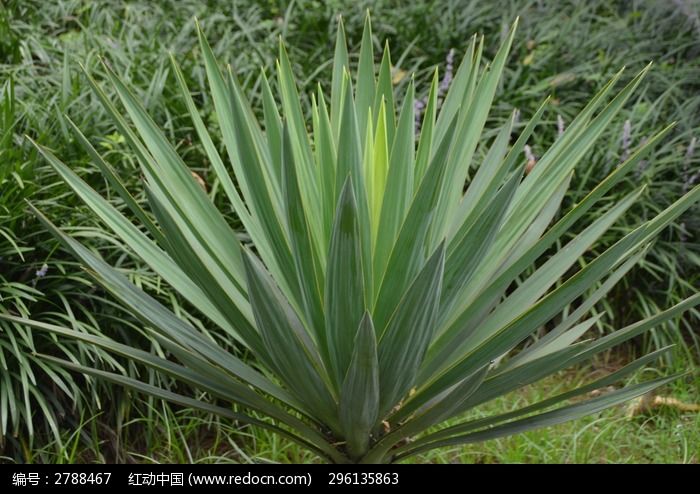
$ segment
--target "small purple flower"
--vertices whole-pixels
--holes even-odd
[[[421,99],[415,100],[414,104],[415,126],[415,133],[418,134],[420,133],[422,115],[427,103],[427,97]]]
[[[637,168],[635,172],[637,179],[641,179],[646,171],[650,164],[649,160],[641,160],[637,166]],[[645,136],[640,142],[640,146],[644,146],[648,140],[648,136]],[[627,152],[628,157],[630,152]]]
[[[520,123],[520,119],[521,113],[519,109],[517,107],[514,111],[513,120],[513,127],[515,127]]]
[[[624,122],[623,131],[621,139],[622,149],[621,161],[626,161],[630,155],[631,141],[631,132],[632,130],[631,121],[628,119]]]
[[[565,124],[563,119],[561,115],[557,115],[557,123],[558,135],[559,139],[564,133],[565,129]]]
[[[685,157],[686,161],[686,162],[690,162],[694,153],[697,142],[697,137],[693,137],[690,142],[686,151]]]
[[[524,152],[525,156],[528,161],[536,161],[536,159],[534,155],[530,146],[525,144],[524,148]]]
[[[693,7],[691,2],[687,2],[684,0],[672,0],[672,1],[680,12],[681,12],[694,27],[698,34],[700,34],[700,17],[697,12]]]
[[[697,141],[697,137],[693,137],[690,142],[686,151],[684,159],[683,176],[683,188],[682,186],[683,193],[686,193],[695,183],[700,177],[700,171],[692,175],[690,173],[690,163],[694,154]]]
[[[685,182],[683,187],[684,193],[686,192],[696,184],[700,179],[700,172],[698,172],[687,178]]]
[[[438,92],[438,99],[442,99],[448,90],[453,78],[453,68],[454,56],[455,50],[451,48],[446,58],[446,66],[445,73],[439,85]]]
[[[426,105],[426,102],[424,97],[423,99],[419,99],[414,102],[414,110],[417,114],[422,112]]]
[[[48,266],[45,262],[40,269],[36,271],[35,275],[37,278],[41,278],[45,277],[48,271]]]
[[[531,147],[529,145],[525,145],[523,150],[526,158],[527,162],[525,169],[525,174],[529,174],[532,170],[537,162],[537,159],[532,151]]]

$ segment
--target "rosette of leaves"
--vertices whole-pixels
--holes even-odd
[[[511,412],[473,420],[462,418],[470,409],[578,363],[631,338],[699,303],[698,294],[663,312],[593,341],[580,340],[597,319],[589,315],[596,303],[641,258],[657,234],[700,197],[697,186],[656,217],[632,230],[599,255],[584,256],[644,192],[643,186],[616,202],[606,195],[670,129],[656,133],[576,205],[559,211],[572,175],[643,78],[647,68],[616,94],[613,89],[620,74],[604,86],[526,175],[523,149],[546,108],[546,100],[512,142],[513,118],[485,145],[482,136],[516,28],[488,64],[482,57],[483,40],[473,39],[438,110],[438,74],[433,80],[418,137],[415,133],[413,80],[400,98],[394,94],[388,45],[376,69],[368,17],[360,49],[356,75],[352,76],[342,23],[338,29],[329,97],[319,86],[305,112],[284,46],[280,45],[275,85],[262,75],[263,118],[259,121],[231,67],[221,68],[200,32],[200,45],[221,136],[221,150],[201,117],[175,60],[172,67],[198,136],[220,184],[249,239],[245,245],[210,199],[166,137],[130,90],[105,66],[124,111],[118,109],[92,78],[91,85],[140,162],[150,210],[141,210],[116,173],[75,127],[75,133],[140,225],[136,226],[47,149],[39,148],[60,175],[122,241],[224,335],[251,353],[247,362],[229,352],[128,281],[124,275],[34,211],[106,290],[142,321],[145,329],[171,354],[167,359],[110,340],[35,321],[22,322],[125,355],[208,394],[212,400],[199,400],[114,373],[64,362],[67,368],[113,381],[161,398],[271,430],[332,462],[394,462],[443,446],[481,441],[574,419],[646,393],[677,376],[664,377],[590,398],[589,391],[616,383],[658,357],[661,351],[646,355],[598,381]],[[523,350],[522,343],[546,323],[553,329]],[[575,224],[586,226],[565,244],[565,235]]]

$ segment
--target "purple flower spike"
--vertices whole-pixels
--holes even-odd
[[[41,278],[45,277],[48,271],[48,266],[45,262],[40,269],[36,271],[35,275],[37,278]]]
[[[565,124],[563,119],[561,115],[557,115],[557,121],[558,137],[560,137],[564,134],[565,128]]]
[[[628,118],[624,123],[622,136],[621,141],[622,147],[622,151],[621,161],[626,161],[630,155],[631,141],[631,133],[632,129],[631,122]]]

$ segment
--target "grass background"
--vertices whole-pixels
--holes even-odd
[[[100,81],[100,56],[133,87],[187,162],[207,182],[214,200],[219,202],[216,183],[191,128],[168,66],[168,51],[179,60],[193,92],[207,87],[194,34],[194,17],[198,16],[219,60],[232,64],[250,94],[258,93],[260,68],[271,72],[280,35],[286,42],[304,95],[329,77],[337,15],[343,16],[351,50],[359,45],[365,9],[371,9],[376,48],[388,38],[397,73],[416,73],[420,96],[428,90],[428,78],[436,65],[442,71],[450,48],[461,54],[473,33],[486,35],[486,56],[491,57],[513,19],[520,15],[521,24],[487,129],[495,129],[515,106],[528,116],[549,93],[552,103],[530,144],[537,157],[556,139],[558,117],[566,125],[603,83],[624,65],[626,81],[651,60],[655,66],[613,127],[619,132],[605,135],[576,175],[566,203],[574,203],[655,130],[674,120],[679,123],[671,134],[616,192],[620,197],[644,182],[649,191],[599,247],[603,249],[623,231],[661,210],[700,180],[700,3],[696,0],[658,1],[425,1],[407,2],[162,0],[155,2],[140,0],[112,2],[9,0],[0,7],[0,310],[113,336],[134,346],[161,351],[93,283],[26,211],[25,199],[29,199],[74,235],[83,237],[98,253],[197,325],[197,316],[109,235],[36,155],[24,134],[51,148],[96,189],[106,191],[104,180],[70,135],[63,114],[68,115],[129,180],[128,188],[143,200],[136,163],[88,87],[80,63]],[[173,407],[51,367],[32,356],[34,352],[52,353],[133,374],[150,372],[123,360],[0,321],[0,461],[68,462],[83,461],[315,461],[304,453],[263,432],[234,428],[202,413]],[[699,416],[666,409],[634,420],[625,419],[620,407],[570,424],[424,457],[421,462],[700,462]],[[646,260],[626,277],[596,309],[607,313],[595,331],[608,332],[670,305],[697,290],[700,277],[700,208],[694,207],[661,235]],[[556,376],[487,405],[480,413],[506,410],[555,389],[571,387],[595,373],[610,372],[629,355],[675,342],[676,346],[661,368],[645,370],[648,374],[696,367],[700,348],[699,313],[687,314],[604,361]],[[700,402],[700,383],[696,372],[661,391],[687,402]],[[207,93],[194,94],[207,122],[215,125]],[[46,276],[36,276],[46,263]]]

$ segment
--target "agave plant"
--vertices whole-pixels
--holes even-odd
[[[579,341],[598,319],[588,315],[610,288],[641,259],[656,235],[700,197],[698,186],[652,220],[640,225],[598,256],[588,251],[644,192],[643,187],[616,203],[605,196],[671,128],[660,130],[575,206],[559,211],[574,171],[641,81],[647,67],[613,97],[612,92],[620,74],[604,86],[527,175],[523,149],[545,110],[546,100],[510,144],[515,119],[509,119],[486,149],[482,135],[515,32],[515,25],[493,59],[482,68],[483,39],[473,38],[438,111],[438,75],[436,70],[418,138],[414,126],[414,81],[410,81],[402,98],[395,97],[388,44],[376,72],[369,16],[362,39],[356,77],[352,77],[342,22],[338,27],[329,103],[320,84],[305,112],[284,47],[281,43],[276,78],[277,100],[264,73],[261,77],[263,119],[259,122],[230,66],[223,72],[201,32],[199,40],[225,153],[222,157],[173,58],[172,66],[194,126],[222,188],[247,234],[243,242],[219,211],[139,101],[108,67],[104,67],[127,115],[122,114],[88,73],[90,83],[141,164],[149,210],[142,209],[112,168],[74,125],[74,131],[139,225],[98,194],[46,148],[38,147],[58,173],[125,244],[198,311],[209,325],[254,356],[245,362],[153,299],[89,249],[57,228],[35,208],[34,212],[82,262],[99,283],[142,321],[145,330],[170,353],[168,359],[107,339],[45,323],[6,316],[2,317],[104,348],[169,375],[211,397],[202,401],[112,372],[61,361],[68,368],[118,383],[160,398],[270,430],[334,463],[395,462],[436,448],[491,439],[580,417],[645,393],[677,377],[671,376],[625,387],[601,396],[567,403],[569,399],[617,382],[656,359],[663,350],[641,357],[605,378],[508,413],[469,420],[466,411],[596,355],[700,303],[698,294],[661,313],[593,341]],[[522,345],[545,324],[551,330],[531,345]],[[581,233],[561,245],[575,224]]]

